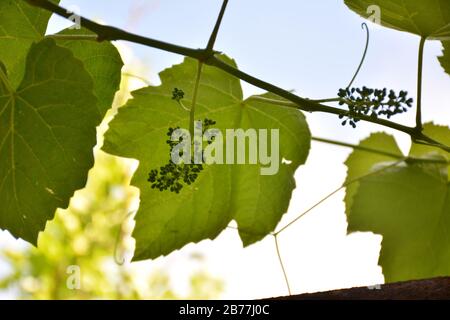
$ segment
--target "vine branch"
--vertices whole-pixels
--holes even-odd
[[[199,62],[195,81],[193,95],[192,102],[190,110],[190,133],[191,137],[194,137],[195,117],[195,112],[198,94],[198,91],[202,72],[203,64],[202,62]]]
[[[212,57],[205,62],[208,65],[214,66],[240,79],[256,86],[260,88],[273,93],[291,102],[290,104],[285,104],[283,105],[299,109],[308,112],[321,112],[338,115],[350,116],[350,112],[342,109],[324,105],[308,99],[300,97],[290,92],[248,74],[229,65],[216,57]],[[403,125],[387,120],[378,118],[376,119],[362,114],[359,118],[368,122],[374,123],[400,131],[408,134],[411,136],[423,136],[422,134],[418,135],[414,128]],[[262,96],[261,99],[265,99]]]
[[[450,153],[450,147],[442,144],[439,142],[425,135],[421,132],[419,132],[414,128],[409,127],[398,124],[397,123],[382,119],[378,119],[377,123],[390,128],[407,133],[411,136],[414,143],[421,144],[438,148]],[[290,101],[274,99],[258,96],[252,96],[247,99],[255,100],[276,105],[288,107],[299,108],[296,104]],[[348,112],[342,112],[341,109],[331,107],[327,106],[328,110],[327,113],[331,113],[347,115],[350,113]],[[342,98],[330,99],[325,99],[326,101],[333,102],[338,101]],[[368,116],[362,115],[358,117],[364,120]],[[359,146],[351,145],[352,147],[356,148]],[[319,100],[311,100],[313,103]],[[349,145],[344,143],[344,146],[349,146]],[[366,120],[372,122],[374,121]]]
[[[423,71],[423,64],[424,48],[426,40],[426,37],[421,37],[419,48],[418,62],[418,66],[417,89],[417,99],[416,122],[416,129],[418,132],[422,132],[423,128],[422,123],[422,112],[421,108],[422,96]]]
[[[228,2],[228,0],[224,0],[218,17],[214,28],[207,45],[206,52],[210,54],[211,56],[214,52],[214,47],[215,43],[220,27],[223,17],[225,13]]]
[[[200,49],[194,49],[172,44],[166,42],[145,37],[131,33],[115,27],[103,25],[95,22],[84,17],[80,16],[80,24],[85,28],[93,32],[97,35],[97,41],[101,42],[104,41],[113,41],[122,40],[174,53],[194,58],[195,59],[201,59],[204,51]],[[34,6],[48,11],[58,15],[69,20],[74,14],[64,8],[47,0],[20,0],[25,1]]]
[[[320,112],[345,116],[351,116],[349,111],[332,107],[301,97],[274,85],[259,79],[229,65],[218,58],[207,49],[193,49],[134,34],[112,26],[102,25],[83,17],[80,17],[81,26],[97,34],[97,41],[115,41],[122,40],[158,49],[196,59],[206,64],[220,69],[248,83],[277,95],[292,102],[298,109],[308,112]],[[418,141],[423,144],[440,148],[450,153],[450,147],[442,144],[433,140],[415,128],[403,125],[387,120],[362,115],[357,117],[364,121],[377,124],[397,130],[407,134],[411,137],[413,141]],[[32,5],[51,12],[68,19],[72,16],[66,9],[47,0],[21,0],[27,2]],[[222,17],[225,11],[226,1],[224,1]],[[219,15],[219,26],[221,19]],[[215,38],[213,31],[213,40]]]

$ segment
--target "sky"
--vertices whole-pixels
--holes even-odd
[[[278,1],[258,0],[230,0],[216,44],[216,49],[235,59],[242,70],[305,97],[317,99],[335,97],[338,89],[346,86],[352,77],[361,59],[366,35],[360,24],[365,21],[349,10],[341,0],[282,0]],[[341,191],[307,215],[280,236],[280,248],[293,294],[381,283],[385,280],[377,263],[382,237],[369,233],[345,234],[347,225]],[[196,251],[205,255],[209,272],[225,280],[226,288],[223,298],[249,299],[285,295],[287,291],[276,253],[272,237],[244,249],[235,230],[225,230],[216,240],[188,246],[164,258],[137,263],[136,268],[157,267],[163,266],[171,272],[174,283],[185,276],[189,266],[179,262]],[[221,5],[221,0],[151,0],[117,1],[61,0],[64,7],[78,6],[84,16],[146,36],[190,47],[205,47]],[[416,93],[417,55],[419,37],[370,24],[370,44],[365,63],[354,86],[386,87],[398,90],[407,90],[412,98]],[[296,173],[297,188],[294,192],[288,212],[281,221],[287,222],[305,210],[342,184],[347,170],[343,163],[351,150],[314,142],[308,161]],[[436,58],[443,51],[439,42],[427,42],[424,64],[424,120],[449,125],[450,77],[444,73]],[[405,152],[409,147],[409,136],[366,123],[360,123],[357,129],[341,126],[336,116],[324,114],[308,114],[307,119],[314,136],[356,143],[373,132],[383,130],[395,135]],[[147,66],[138,73],[156,86],[159,82],[158,73],[164,69],[181,62],[184,57],[151,48],[120,42],[119,46],[126,49],[129,61],[138,60]],[[52,18],[49,33],[62,29],[67,23],[58,18]],[[412,126],[414,117],[412,112],[396,120]],[[245,96],[263,91],[243,83]],[[12,241],[6,233],[0,233],[0,241]]]

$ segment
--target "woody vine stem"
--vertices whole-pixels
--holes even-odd
[[[110,41],[122,40],[151,47],[193,58],[204,64],[218,68],[242,80],[262,89],[275,94],[291,102],[292,107],[308,112],[321,112],[350,117],[352,116],[351,112],[339,108],[328,106],[316,101],[301,97],[291,92],[269,83],[246,73],[229,65],[216,57],[217,51],[214,50],[214,44],[229,0],[224,0],[220,13],[206,49],[197,49],[189,48],[141,36],[110,26],[102,25],[83,17],[80,17],[81,26],[95,33],[97,37],[87,36],[85,40]],[[365,121],[391,128],[409,135],[414,142],[440,148],[450,153],[450,146],[445,145],[434,140],[415,127],[410,127],[391,121],[360,114],[358,118]],[[33,5],[51,12],[68,19],[72,16],[66,9],[47,0],[23,0]],[[421,114],[418,107],[418,115]]]

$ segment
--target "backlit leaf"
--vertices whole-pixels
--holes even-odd
[[[237,128],[248,129],[280,129],[280,157],[277,163],[279,170],[276,175],[260,175],[261,164],[247,165],[218,164],[208,165],[193,185],[184,187],[179,194],[152,189],[147,179],[150,171],[167,163],[170,159],[166,133],[169,127],[189,128],[189,113],[182,109],[172,98],[172,90],[177,87],[185,92],[184,104],[189,107],[197,66],[196,60],[187,59],[182,63],[160,73],[162,85],[155,87],[147,87],[133,93],[133,99],[124,106],[112,122],[105,138],[104,150],[115,155],[137,159],[141,162],[131,183],[140,189],[140,207],[136,217],[136,225],[133,235],[137,241],[134,260],[153,258],[167,254],[191,242],[198,242],[204,239],[214,239],[233,220],[237,220],[240,236],[245,246],[261,239],[274,229],[281,217],[287,210],[292,191],[295,186],[293,175],[298,166],[305,162],[310,146],[310,133],[303,114],[294,108],[274,106],[254,99],[243,100],[241,87],[239,80],[215,68],[205,66],[201,79],[196,114],[196,119],[210,118],[218,123],[215,127],[221,130]],[[223,57],[227,63],[234,64],[233,60]],[[290,163],[282,163],[283,157]]]

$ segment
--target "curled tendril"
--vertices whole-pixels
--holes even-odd
[[[344,89],[340,89],[338,95],[339,105],[347,105],[349,110],[348,115],[342,114],[338,118],[343,119],[342,126],[348,123],[355,129],[356,123],[360,120],[359,116],[369,116],[376,119],[380,116],[386,116],[388,119],[397,114],[407,112],[412,105],[413,99],[407,97],[407,91],[402,91],[397,95],[394,90],[380,89],[373,89],[365,87],[359,88],[351,88],[362,67],[366,58],[370,41],[370,32],[367,24],[363,22],[361,26],[366,32],[366,43],[362,58],[358,67],[348,86]]]
[[[361,27],[366,30],[366,43],[363,55],[360,63],[352,79],[348,85],[347,88],[350,88],[353,84],[361,69],[364,63],[365,59],[367,55],[370,39],[370,32],[367,24],[366,23],[362,23]]]

